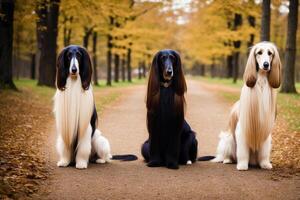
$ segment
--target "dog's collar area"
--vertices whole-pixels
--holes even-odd
[[[167,88],[171,85],[172,81],[167,81],[169,82],[160,82],[160,85],[166,88]]]

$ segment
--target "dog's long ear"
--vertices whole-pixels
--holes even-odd
[[[158,70],[159,64],[159,58],[160,52],[158,52],[154,57],[152,63],[148,80],[147,96],[146,101],[146,105],[148,110],[151,110],[158,104],[160,87],[159,72],[159,68]]]
[[[82,88],[85,90],[88,90],[91,82],[92,72],[92,66],[91,62],[90,57],[86,49],[82,48],[80,48],[81,56],[81,60],[79,68],[80,68],[79,72],[81,79],[82,84]]]
[[[67,50],[66,48],[62,50],[57,59],[56,66],[56,85],[59,90],[63,90],[65,89],[66,81],[68,76],[69,70],[68,66],[65,66],[68,64],[66,60],[66,54]]]
[[[274,88],[279,88],[281,84],[281,69],[282,67],[279,54],[277,49],[274,45],[273,50],[274,48],[274,56],[271,64],[271,68],[268,79],[270,86]]]
[[[176,94],[182,97],[187,90],[186,82],[185,80],[183,71],[181,61],[180,54],[175,51],[173,51],[173,53],[175,57],[176,61],[175,62],[175,67],[174,82],[174,86]]]
[[[256,47],[254,45],[251,50],[249,54],[249,56],[246,65],[245,71],[243,76],[245,84],[249,87],[251,87],[251,88],[255,86],[257,78],[257,71],[256,67],[257,65],[256,61],[255,54]]]

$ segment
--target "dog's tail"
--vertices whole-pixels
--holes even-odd
[[[215,156],[201,156],[203,157],[199,157],[198,156],[197,161],[209,161],[215,158]]]
[[[135,155],[131,154],[126,154],[122,155],[113,155],[111,159],[113,160],[128,161],[134,161],[138,159],[139,158]]]

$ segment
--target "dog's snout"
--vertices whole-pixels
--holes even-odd
[[[72,73],[76,73],[77,71],[77,69],[75,65],[73,65],[71,69]]]
[[[269,65],[269,62],[264,62],[263,65],[264,69],[268,69]]]
[[[172,75],[172,69],[168,69],[167,72],[168,75]]]

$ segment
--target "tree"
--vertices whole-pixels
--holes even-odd
[[[261,41],[269,41],[270,39],[270,19],[271,15],[270,4],[271,0],[263,0],[262,4],[262,8],[261,12],[262,12],[261,31]]]
[[[38,48],[40,52],[39,65],[39,74],[38,85],[44,85],[52,87],[55,87],[56,60],[57,42],[58,26],[59,6],[60,0],[50,0],[49,2],[46,0],[39,0],[36,11],[38,16],[37,27],[37,34]]]
[[[4,16],[0,16],[0,70],[0,89],[3,88],[16,89],[16,87],[13,82],[12,75],[12,62],[13,40],[13,29],[14,7],[14,1],[12,0],[0,0],[0,14]]]
[[[114,57],[115,68],[114,73],[114,80],[115,82],[119,82],[119,70],[120,56],[117,54],[115,54]]]
[[[92,53],[93,59],[93,75],[94,85],[99,85],[98,81],[98,77],[97,62],[97,38],[98,34],[97,32],[93,32],[93,55]]]
[[[299,0],[290,0],[289,10],[288,21],[287,35],[286,44],[286,49],[284,66],[283,81],[282,85],[281,92],[288,93],[295,93],[297,92],[295,86],[295,70],[296,48],[297,27],[298,23],[298,10]]]

